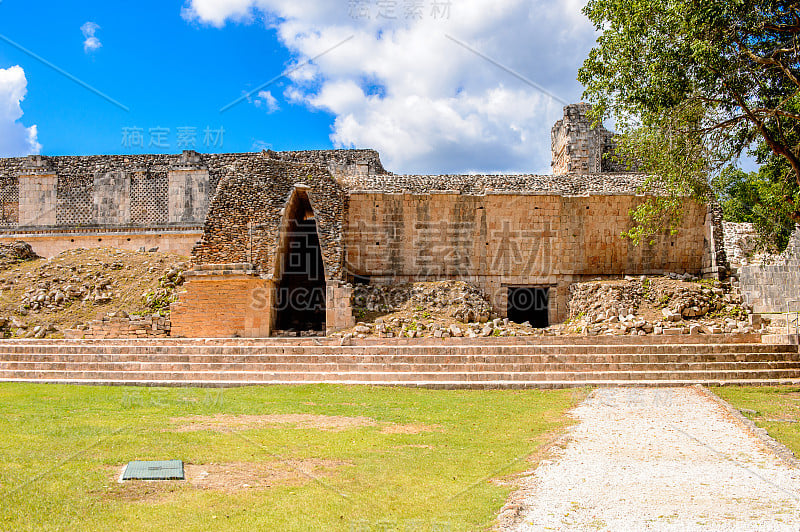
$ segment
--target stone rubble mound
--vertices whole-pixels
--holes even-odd
[[[130,312],[130,329],[136,333],[142,329],[140,320],[148,320],[148,329],[159,335],[168,330],[169,303],[176,298],[175,292],[183,283],[183,271],[191,267],[188,261],[178,255],[104,249],[77,249],[66,251],[51,259],[43,259],[35,255],[27,243],[14,243],[18,262],[0,271],[0,315],[8,317],[0,318],[0,334],[4,337],[20,337],[33,338],[56,337],[79,327],[83,330],[95,329],[110,316],[114,318],[116,327],[120,327],[118,322]],[[7,251],[8,246],[1,246],[0,254]]]
[[[382,286],[376,285],[358,285],[354,287],[353,306],[358,323],[353,329],[334,334],[343,337],[434,337],[438,338],[459,337],[612,335],[645,335],[749,333],[763,331],[765,324],[749,314],[734,286],[711,280],[701,280],[690,275],[668,274],[661,277],[632,277],[576,283],[570,287],[569,320],[544,328],[532,328],[528,322],[520,324],[499,318],[479,288],[465,282],[449,281]]]
[[[36,254],[28,243],[22,241],[18,241],[11,244],[0,244],[0,269],[6,269],[21,262],[35,260],[41,258]]]
[[[410,283],[395,285],[354,285],[352,300],[355,316],[360,320],[350,334],[359,337],[373,336],[386,337],[422,337],[499,336],[503,327],[509,324],[508,320],[500,319],[480,289],[464,281],[439,281]]]
[[[27,274],[22,277],[22,281],[35,281],[34,286],[26,290],[22,296],[19,309],[20,314],[25,315],[31,312],[37,312],[46,309],[53,310],[64,308],[74,301],[79,300],[90,303],[101,304],[111,301],[114,297],[113,286],[113,280],[101,272],[87,272],[79,266],[64,268],[58,264],[52,267],[45,267],[35,274]]]
[[[177,294],[176,289],[184,284],[184,272],[188,269],[189,265],[183,263],[170,266],[168,270],[159,280],[159,288],[155,290],[143,293],[142,297],[145,304],[154,311],[163,314],[169,312],[169,305],[173,302],[177,301]]]
[[[627,277],[621,280],[575,283],[570,288],[569,319],[565,325],[571,332],[591,335],[612,334],[686,334],[752,333],[759,324],[750,319],[741,297],[730,285],[708,280],[692,282],[686,277],[671,274],[663,277]]]
[[[402,311],[435,313],[440,316],[446,316],[462,322],[485,322],[494,317],[495,313],[491,305],[487,300],[481,290],[468,283],[461,281],[440,281],[438,282],[421,282],[387,286],[379,285],[355,285],[353,292],[352,302],[356,314],[373,312],[388,313]]]

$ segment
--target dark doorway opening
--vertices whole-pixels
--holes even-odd
[[[277,304],[276,329],[284,331],[318,331],[324,335],[326,303],[325,299],[326,287],[322,256],[315,218],[308,199],[303,194],[288,212],[289,218],[285,236],[282,263],[282,276],[278,285]]]
[[[507,313],[509,320],[519,323],[529,322],[533,328],[546,328],[549,324],[549,287],[508,287],[508,302]]]

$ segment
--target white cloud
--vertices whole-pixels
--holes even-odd
[[[502,69],[446,38],[447,34],[476,49],[498,63],[539,84],[566,101],[578,101],[581,91],[575,72],[597,37],[593,28],[581,13],[582,0],[500,0],[490,3],[479,0],[451,0],[449,16],[432,16],[433,0],[418,2],[424,9],[414,17],[406,16],[406,2],[367,2],[368,20],[351,11],[354,2],[319,0],[189,0],[183,12],[185,19],[220,27],[227,22],[254,21],[259,14],[295,55],[295,65],[331,50],[290,75],[293,84],[284,91],[285,100],[332,112],[335,116],[331,140],[340,147],[373,147],[380,150],[387,169],[403,172],[452,172],[473,171],[550,172],[550,127],[561,115],[562,105]],[[395,21],[377,17],[380,6],[396,5]],[[330,48],[352,36],[350,40],[335,49]],[[264,71],[265,80],[274,73]]]
[[[272,149],[272,145],[264,140],[254,139],[251,145],[251,151],[258,152]]]
[[[85,53],[93,52],[102,47],[102,43],[100,41],[95,35],[100,26],[93,22],[86,22],[81,27],[81,31],[85,39],[83,44]]]
[[[24,100],[27,90],[27,82],[24,71],[20,66],[13,66],[6,69],[0,69],[0,156],[9,157],[39,153],[41,147],[37,139],[37,126],[24,127],[18,120],[24,115],[20,103]]]
[[[263,90],[258,92],[257,97],[253,100],[254,106],[265,109],[267,113],[272,113],[280,109],[277,99],[272,95],[270,91],[265,91]]]

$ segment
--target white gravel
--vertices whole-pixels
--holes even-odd
[[[554,460],[542,462],[531,477],[526,478],[516,500],[521,506],[519,516],[502,530],[733,530],[800,531],[800,471],[779,460],[766,445],[721,406],[695,388],[647,389],[599,389],[573,411],[579,421],[566,448],[557,450]]]

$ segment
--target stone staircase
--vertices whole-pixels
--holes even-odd
[[[800,384],[800,354],[796,345],[761,343],[759,335],[686,335],[677,337],[550,337],[465,339],[384,339],[360,340],[344,346],[339,339],[327,338],[90,340],[0,340],[0,381],[80,384],[219,387],[249,385],[329,383],[409,386],[435,388],[548,388],[633,385],[662,386],[695,384],[730,385]]]

